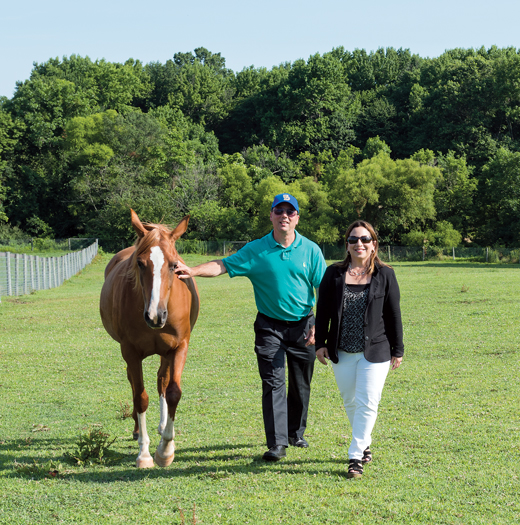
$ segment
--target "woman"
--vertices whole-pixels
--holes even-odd
[[[319,361],[326,365],[327,359],[331,359],[336,380],[352,429],[352,441],[349,448],[349,464],[347,478],[362,477],[363,464],[373,460],[370,449],[372,432],[383,387],[390,365],[393,370],[400,366],[404,352],[403,333],[399,301],[400,293],[395,274],[392,268],[381,261],[378,256],[378,241],[374,229],[368,222],[359,220],[350,225],[346,233],[346,246],[347,254],[345,260],[328,267],[320,284],[316,320],[316,353]]]

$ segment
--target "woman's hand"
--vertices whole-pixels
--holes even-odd
[[[398,357],[392,356],[391,361],[391,369],[393,370],[397,369],[400,365],[402,361],[403,358],[402,357]]]
[[[317,359],[322,363],[322,364],[327,365],[327,361],[325,360],[329,359],[328,349],[325,347],[320,347],[316,352]]]

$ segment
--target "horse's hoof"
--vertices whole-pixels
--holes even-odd
[[[154,466],[154,462],[151,456],[143,458],[137,458],[136,463],[137,468],[153,468]]]
[[[137,441],[139,437],[139,433],[137,432],[133,432],[132,436],[133,438],[133,440]]]
[[[162,467],[166,467],[170,466],[174,459],[174,453],[170,456],[166,458],[164,458],[158,454],[157,450],[154,455],[155,462],[156,462],[158,466]]]

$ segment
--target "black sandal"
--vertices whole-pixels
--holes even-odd
[[[357,459],[352,459],[350,460],[349,461],[349,465],[347,473],[347,478],[358,478],[362,477],[363,471],[363,465],[361,460]]]
[[[370,450],[370,448],[369,446],[364,450],[362,460],[363,465],[364,464],[371,462],[373,458],[372,459],[372,454]]]

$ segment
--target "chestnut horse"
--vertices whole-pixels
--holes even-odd
[[[185,364],[191,331],[197,318],[199,309],[199,297],[194,279],[179,280],[174,273],[178,260],[182,261],[175,248],[175,242],[187,229],[189,216],[184,217],[173,231],[162,225],[141,223],[136,213],[131,209],[131,223],[138,236],[135,245],[119,252],[111,260],[105,269],[105,282],[101,291],[100,310],[103,325],[112,338],[120,344],[122,355],[127,364],[127,375],[132,388],[133,398],[134,438],[139,442],[139,453],[136,467],[145,468],[153,467],[154,463],[149,451],[150,440],[147,433],[146,415],[149,399],[144,386],[142,370],[142,360],[157,353],[160,357],[160,366],[157,376],[157,386],[160,399],[160,423],[158,428],[161,439],[153,458],[159,466],[170,466],[174,457],[174,421],[177,406],[181,397],[181,375]]]

